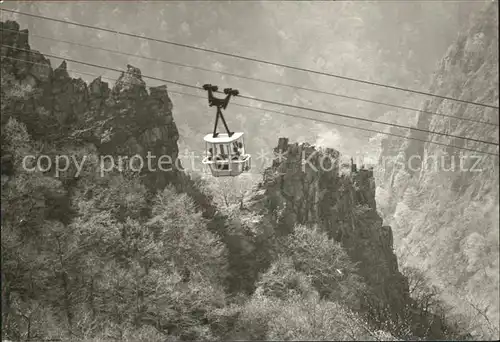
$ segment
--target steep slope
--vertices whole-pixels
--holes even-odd
[[[2,207],[2,339],[34,339],[85,340],[97,336],[107,339],[161,341],[170,335],[186,339],[216,339],[204,334],[209,329],[205,314],[224,302],[227,277],[225,247],[211,227],[221,221],[205,219],[214,217],[215,210],[209,198],[200,192],[193,181],[173,165],[162,165],[172,170],[160,170],[155,164],[160,156],[168,156],[172,162],[176,161],[178,132],[172,116],[172,104],[164,87],[153,88],[148,92],[138,69],[129,65],[112,89],[98,78],[89,84],[69,76],[64,62],[54,71],[44,56],[30,49],[27,30],[20,31],[17,22],[1,22],[0,26],[16,32],[2,31],[2,43],[11,47],[1,47]],[[129,160],[137,154],[145,164],[130,166]],[[155,156],[152,169],[147,165],[149,155]],[[55,164],[68,156],[60,170]],[[120,157],[126,161],[120,169]]]
[[[351,257],[359,263],[365,276],[372,279],[374,288],[378,298],[396,308],[402,308],[405,290],[404,279],[397,270],[397,261],[392,251],[392,233],[389,227],[382,227],[382,221],[376,212],[375,195],[375,185],[370,169],[351,174],[339,175],[338,160],[340,153],[332,149],[318,150],[307,144],[289,144],[287,138],[281,138],[275,152],[283,154],[283,160],[275,159],[272,168],[266,170],[263,186],[266,190],[266,202],[265,207],[281,213],[277,223],[281,233],[287,233],[287,229],[297,224],[320,224],[332,239],[342,242]],[[391,282],[392,288],[387,286]]]
[[[498,288],[499,255],[498,234],[499,217],[498,168],[498,157],[412,140],[385,137],[382,142],[378,174],[380,209],[386,221],[393,226],[398,255],[403,263],[418,267],[424,271],[447,292],[445,298],[463,314],[467,314],[478,336],[483,333],[484,338],[498,338],[499,305]],[[498,106],[498,2],[491,2],[477,16],[466,31],[461,33],[439,65],[429,91],[446,96]],[[498,142],[498,130],[499,116],[495,109],[434,98],[426,101],[422,107],[423,111],[439,112],[493,123],[497,126],[419,113],[417,127],[426,130],[442,131],[447,133]],[[412,131],[407,133],[411,137],[480,150],[498,153],[498,148],[484,144],[426,134],[422,132]]]
[[[96,147],[101,156],[112,155],[107,161],[111,161],[114,167],[138,172],[146,177],[145,182],[149,189],[155,191],[164,187],[168,184],[174,184],[182,190],[190,193],[205,210],[206,215],[213,216],[214,210],[205,198],[195,188],[183,172],[181,163],[178,159],[178,142],[179,134],[172,115],[173,106],[167,92],[166,86],[152,87],[148,91],[139,70],[129,64],[112,89],[99,78],[87,85],[82,79],[73,79],[68,75],[66,62],[62,62],[60,66],[53,70],[50,65],[50,61],[37,51],[31,50],[28,40],[28,30],[20,30],[17,22],[9,21],[0,23],[0,28],[9,29],[2,32],[2,43],[10,47],[2,46],[2,84],[5,89],[30,89],[30,97],[2,104],[2,123],[6,123],[11,116],[27,125],[28,132],[33,138],[60,146],[70,143],[75,144],[92,144]],[[163,155],[163,164],[158,163]],[[133,158],[137,153],[141,158]],[[104,169],[112,171],[107,165]]]
[[[49,136],[65,131],[67,139],[73,138],[96,144],[103,154],[110,153],[132,156],[137,153],[144,156],[145,151],[150,151],[154,155],[168,154],[175,160],[178,152],[176,143],[178,135],[172,116],[172,105],[165,87],[156,87],[147,92],[140,70],[129,65],[111,90],[99,77],[88,86],[83,80],[71,78],[66,69],[66,62],[62,62],[60,66],[53,71],[50,67],[50,62],[38,52],[30,50],[27,30],[19,30],[19,25],[15,22],[5,22],[1,27],[13,31],[2,31],[3,43],[9,47],[2,47],[2,70],[7,78],[9,74],[16,76],[11,82],[18,82],[19,86],[39,89],[38,95],[24,101],[17,107],[7,106],[5,120],[11,115],[26,122],[30,133],[36,138]],[[41,111],[53,126],[51,128],[39,115]]]
[[[344,275],[356,277],[360,276],[367,288],[356,289],[354,285],[350,291],[357,292],[356,297],[360,300],[356,309],[367,314],[368,319],[390,331],[398,337],[406,327],[408,334],[433,338],[443,338],[446,329],[445,324],[439,317],[412,309],[414,305],[409,295],[408,280],[398,271],[398,262],[393,250],[393,240],[391,227],[382,225],[382,220],[378,214],[375,201],[375,184],[372,170],[362,169],[356,171],[342,170],[339,161],[342,157],[339,152],[332,149],[316,148],[308,144],[290,144],[286,138],[280,138],[278,147],[274,150],[276,157],[271,168],[267,169],[256,193],[250,201],[249,209],[263,216],[262,227],[274,227],[265,234],[269,236],[287,236],[296,225],[316,226],[344,248],[350,258],[358,267],[356,274]],[[393,326],[389,327],[378,320],[382,317],[392,322]]]

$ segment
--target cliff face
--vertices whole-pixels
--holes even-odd
[[[420,268],[427,272],[436,283],[447,290],[452,302],[460,307],[468,301],[476,305],[488,301],[489,305],[479,305],[492,322],[498,322],[499,299],[498,294],[498,157],[418,141],[387,137],[382,141],[377,194],[385,201],[379,204],[381,212],[394,229],[398,255],[403,262]],[[498,106],[498,2],[491,2],[476,18],[466,32],[461,33],[439,65],[429,91],[438,94],[455,98]],[[457,117],[484,121],[496,124],[489,125],[456,119],[419,113],[417,128],[444,132],[457,135],[498,142],[499,110],[435,98],[431,98],[423,103],[422,110],[449,114]],[[414,131],[408,133],[410,137],[479,150],[498,153],[498,148],[494,146],[452,138],[442,137]],[[465,305],[459,309],[468,310]]]
[[[123,72],[113,88],[98,78],[88,85],[81,79],[73,79],[69,75],[64,61],[54,71],[50,66],[50,61],[37,51],[31,50],[28,41],[28,30],[19,30],[19,25],[14,21],[1,22],[1,28],[11,30],[2,32],[2,43],[13,47],[2,47],[1,53],[2,59],[1,64],[3,81],[12,83],[19,87],[33,90],[29,98],[2,105],[2,120],[7,120],[11,116],[26,124],[30,133],[34,139],[50,140],[59,143],[93,143],[102,156],[108,154],[130,158],[138,153],[146,163],[148,154],[155,157],[152,161],[152,172],[148,172],[147,163],[143,167],[144,173],[148,174],[149,185],[156,190],[182,176],[173,165],[163,165],[164,169],[172,166],[172,171],[158,171],[158,158],[163,155],[169,156],[174,162],[178,155],[177,141],[179,136],[172,114],[173,106],[165,86],[151,87],[149,93],[138,69],[127,64],[127,71]],[[140,164],[133,164],[135,169],[139,168]],[[124,159],[126,168],[128,160]]]
[[[377,213],[375,201],[375,185],[372,170],[362,170],[344,173],[340,172],[339,159],[340,153],[332,149],[322,149],[306,144],[290,144],[286,138],[280,138],[278,146],[274,151],[277,156],[270,168],[265,171],[263,182],[259,185],[260,191],[253,199],[251,208],[265,216],[276,228],[278,234],[286,234],[295,224],[318,225],[333,239],[341,243],[353,261],[358,263],[359,272],[368,284],[371,299],[376,298],[377,304],[384,307],[388,306],[393,313],[399,313],[405,305],[408,298],[408,284],[398,269],[397,259],[394,253],[391,228],[382,224],[382,220]]]

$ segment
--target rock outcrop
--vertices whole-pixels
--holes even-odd
[[[281,235],[288,234],[295,225],[317,226],[343,247],[353,262],[358,265],[358,274],[363,278],[367,288],[360,310],[373,318],[373,310],[383,310],[385,319],[391,317],[396,322],[407,325],[414,336],[438,339],[445,337],[447,327],[442,318],[431,313],[415,310],[415,301],[410,297],[408,280],[400,271],[394,249],[394,239],[391,227],[385,224],[377,212],[375,197],[376,186],[373,169],[353,168],[346,172],[340,162],[342,158],[340,153],[334,149],[317,147],[307,144],[289,143],[288,138],[280,138],[274,152],[276,156],[271,167],[265,170],[263,180],[258,186],[256,193],[249,202],[249,209],[263,216],[263,226],[274,227],[275,231],[268,234]]]
[[[402,314],[407,305],[411,302],[407,280],[399,271],[397,258],[393,250],[393,239],[391,227],[384,225],[376,210],[375,195],[375,184],[372,170],[362,169],[345,173],[339,168],[340,153],[332,149],[317,148],[308,144],[290,144],[286,138],[280,138],[275,153],[276,157],[271,167],[266,170],[259,190],[251,202],[250,209],[266,217],[266,225],[277,227],[275,234],[287,234],[295,224],[316,225],[344,247],[350,257],[359,266],[359,273],[364,279],[368,287],[366,307],[374,305],[388,310],[395,317]],[[435,338],[441,337],[440,322],[431,328]],[[415,327],[429,318],[413,317]],[[413,333],[418,334],[418,327]]]
[[[29,132],[33,138],[53,142],[67,143],[68,141],[90,143],[96,146],[101,155],[109,154],[126,158],[130,158],[136,154],[140,155],[145,164],[149,153],[151,157],[152,170],[148,170],[147,163],[143,166],[143,172],[148,174],[150,188],[158,189],[182,177],[175,166],[178,155],[177,141],[179,136],[172,114],[173,105],[168,95],[166,86],[152,87],[148,91],[139,70],[129,64],[112,89],[98,77],[88,85],[81,79],[73,79],[68,73],[65,60],[53,71],[50,61],[37,51],[31,50],[28,41],[28,30],[19,30],[19,25],[14,21],[1,22],[3,44],[1,52],[1,69],[4,82],[11,82],[22,88],[31,88],[29,97],[5,105],[2,109],[2,121],[12,116],[26,124]],[[160,156],[169,156],[172,163],[162,165],[165,170],[170,167],[172,171],[158,171],[158,160]]]
[[[430,88],[430,92],[463,100],[498,106],[498,24],[497,3],[490,3],[466,33],[461,33],[457,41],[451,46],[439,65]],[[498,142],[498,128],[499,118],[497,109],[437,98],[432,98],[424,103],[418,117],[417,129],[439,131],[451,134]],[[381,158],[393,158],[399,153],[404,154],[403,171],[421,180],[435,172],[430,164],[425,162],[428,157],[443,155],[445,160],[439,167],[449,168],[453,162],[458,166],[461,152],[465,157],[464,169],[470,170],[474,161],[466,157],[481,154],[448,147],[426,143],[415,139],[410,140],[388,136],[382,142]],[[497,147],[480,143],[429,134],[421,131],[399,132],[414,138],[474,149],[481,151],[497,152]],[[451,180],[454,188],[467,189],[478,177],[486,179],[483,174],[475,175],[470,172],[462,173],[454,172]],[[492,125],[440,116],[433,116],[424,112],[441,112],[461,118],[465,118],[492,123]],[[497,170],[491,162],[492,158],[482,155],[480,166],[487,166],[491,171],[488,176],[494,175]],[[385,164],[384,176],[392,175],[393,168]]]
[[[61,146],[93,144],[101,156],[110,155],[114,157],[115,166],[124,169],[140,170],[145,185],[153,192],[163,189],[168,183],[174,185],[177,189],[190,195],[201,210],[205,218],[213,218],[217,211],[209,199],[182,170],[182,165],[178,157],[178,143],[179,133],[173,117],[173,104],[169,97],[166,86],[147,87],[138,68],[128,65],[113,87],[97,78],[88,84],[80,78],[75,80],[68,74],[66,61],[62,62],[56,69],[52,69],[50,61],[39,52],[31,49],[28,40],[28,30],[20,30],[19,24],[14,21],[0,22],[2,36],[1,61],[2,85],[4,89],[28,90],[29,95],[7,103],[2,101],[2,124],[12,117],[25,124],[31,137],[35,140]],[[9,164],[7,156],[2,156],[2,169]],[[141,156],[143,164],[138,163],[140,158],[130,159],[136,155]],[[118,162],[121,155],[123,163]]]
[[[382,141],[378,184],[381,192],[389,195],[381,210],[394,229],[398,255],[404,263],[417,267],[427,272],[434,281],[448,292],[448,298],[454,298],[454,305],[468,305],[462,297],[472,296],[474,301],[492,303],[484,310],[492,322],[498,322],[499,303],[498,294],[498,171],[498,157],[420,141],[388,137]],[[429,92],[468,101],[481,103],[498,107],[499,86],[498,73],[498,2],[490,2],[472,22],[467,31],[461,33],[440,63],[430,86]],[[494,142],[498,142],[498,109],[436,98],[431,98],[423,103],[422,111],[443,113],[458,117],[454,118],[419,113],[417,125],[419,129],[445,132],[451,134]],[[481,143],[434,135],[419,131],[407,132],[409,137],[478,150],[498,153],[498,147]],[[493,125],[463,120],[459,118],[487,122]],[[471,240],[485,242],[473,247]],[[463,307],[464,312],[471,308]]]

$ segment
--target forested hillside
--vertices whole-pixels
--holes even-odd
[[[175,169],[169,171],[138,169],[110,163],[120,156],[177,155],[179,134],[173,114],[175,108],[165,87],[147,88],[139,69],[129,64],[113,87],[99,79],[88,82],[68,76],[66,61],[54,69],[42,54],[30,49],[29,34],[13,21],[1,22],[3,47],[1,51],[2,209],[1,222],[2,274],[2,339],[18,340],[137,341],[242,339],[251,340],[343,340],[460,339],[468,336],[459,321],[453,319],[415,269],[400,269],[393,248],[392,231],[376,213],[374,176],[368,169],[341,175],[337,162],[340,152],[279,139],[275,152],[287,153],[287,159],[276,158],[249,195],[229,197],[213,184]],[[305,169],[300,157],[303,152],[316,155]],[[50,67],[39,67],[34,61]]]
[[[470,331],[478,338],[499,339],[499,191],[498,157],[412,140],[384,137],[381,145],[380,164],[377,181],[380,187],[377,191],[379,207],[385,221],[393,227],[397,254],[402,264],[414,266],[424,272],[443,293],[442,297],[459,314],[469,316]],[[467,29],[461,32],[440,63],[430,86],[430,91],[446,96],[498,106],[498,2],[491,2],[476,16]],[[493,125],[419,113],[417,123],[419,129],[442,131],[452,134],[498,142],[499,110],[439,99],[425,101],[421,110],[451,114],[459,118],[465,118],[488,122]],[[400,130],[399,134],[407,134],[414,138],[439,142],[483,151],[498,152],[498,147],[458,139],[441,137],[416,131],[406,132]]]

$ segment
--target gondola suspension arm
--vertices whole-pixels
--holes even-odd
[[[206,84],[202,86],[204,90],[208,91],[208,101],[210,107],[215,106],[217,107],[216,118],[214,126],[213,135],[214,138],[218,136],[217,128],[219,117],[222,121],[227,132],[229,137],[230,137],[235,133],[230,131],[224,117],[222,113],[222,109],[226,109],[229,102],[231,96],[235,96],[239,95],[239,91],[235,89],[229,88],[225,88],[224,92],[227,96],[223,99],[218,98],[213,95],[213,92],[216,92],[219,88],[210,84]]]

